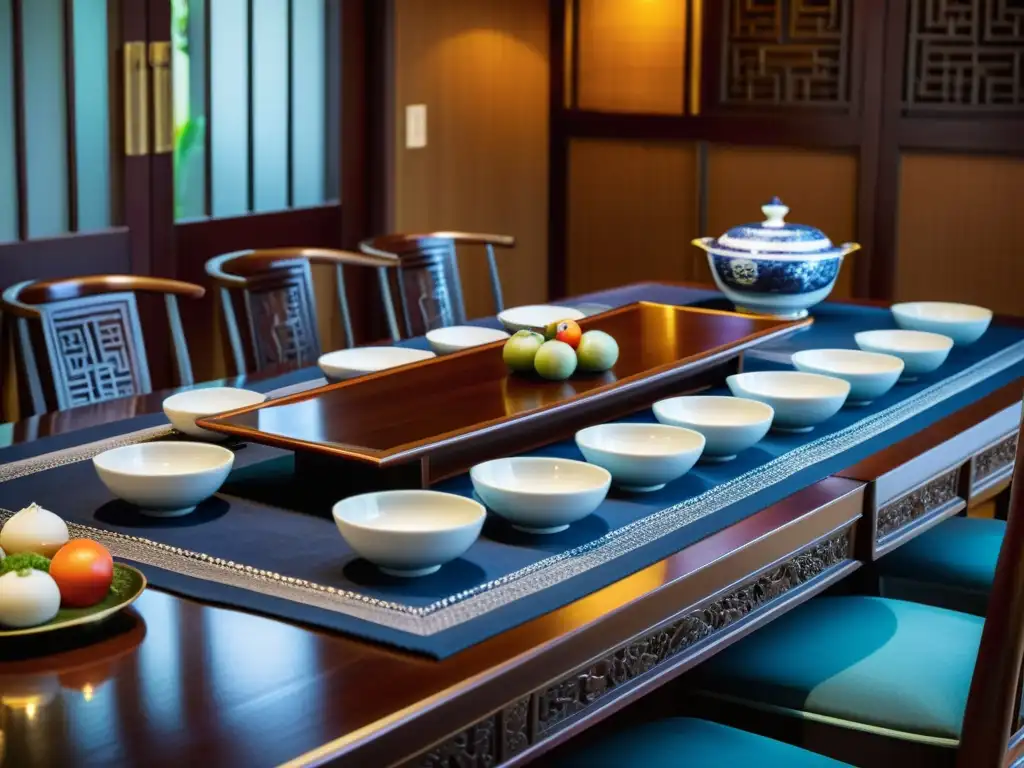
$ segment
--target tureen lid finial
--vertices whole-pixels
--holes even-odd
[[[778,196],[773,196],[771,200],[762,206],[761,209],[766,218],[764,227],[781,228],[785,226],[784,218],[788,214],[789,209]]]

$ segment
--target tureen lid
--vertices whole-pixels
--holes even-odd
[[[766,217],[763,222],[746,224],[731,228],[716,241],[717,249],[747,253],[806,254],[833,252],[835,248],[830,240],[821,230],[808,225],[789,223],[784,220],[790,209],[778,197],[774,197],[760,208]]]

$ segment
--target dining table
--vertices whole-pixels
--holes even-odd
[[[301,765],[475,767],[522,765],[565,746],[570,739],[668,683],[696,665],[803,602],[865,575],[869,564],[946,519],[992,499],[1001,510],[1011,478],[1024,385],[1024,326],[1013,318],[997,316],[987,337],[992,347],[967,354],[948,377],[924,382],[869,412],[844,409],[842,430],[777,448],[770,467],[812,456],[780,481],[751,493],[749,503],[680,523],[660,549],[654,539],[617,570],[614,559],[475,617],[436,643],[371,626],[371,619],[326,618],[320,606],[211,583],[213,578],[175,574],[172,565],[139,560],[151,584],[131,606],[101,623],[59,632],[0,639],[0,766],[184,765],[251,766]],[[169,429],[160,407],[170,390],[47,414],[0,426],[0,514],[29,504],[29,488],[70,508],[93,497],[56,472],[120,440],[162,438]],[[831,302],[813,310],[813,327],[743,354],[744,365],[784,366],[793,349],[826,332],[826,321],[888,323],[886,307],[873,302]],[[562,299],[558,304],[623,306],[638,301],[719,306],[721,296],[702,285],[647,282]],[[319,368],[275,369],[201,385],[242,386],[283,399],[325,385]],[[669,485],[654,512],[642,511],[638,531],[685,507]],[[254,514],[271,502],[242,499],[229,489],[219,495],[225,516]],[[589,555],[577,546],[560,564]],[[700,500],[715,490],[717,479],[701,487]],[[290,546],[289,531],[280,531],[281,546]],[[261,450],[242,444],[238,456]],[[497,327],[494,317],[474,322]]]

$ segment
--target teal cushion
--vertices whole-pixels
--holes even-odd
[[[577,749],[570,742],[565,755],[559,754],[552,764],[561,768],[575,766],[582,768],[629,768],[633,766],[648,768],[716,768],[727,766],[757,766],[761,768],[843,768],[845,764],[782,742],[715,723],[691,718],[671,718],[627,728]]]
[[[934,604],[983,614],[994,577],[995,569],[1006,526],[1005,521],[979,518],[954,517],[946,520],[882,557],[875,565],[877,573],[882,577],[886,595],[899,598],[912,596]],[[967,604],[964,593],[974,593],[982,598]],[[921,590],[922,585],[930,585],[927,596]],[[948,596],[943,596],[943,590],[950,592]]]
[[[983,626],[982,618],[925,605],[876,597],[836,597],[811,600],[719,654],[693,672],[699,688],[736,700],[807,715],[822,720],[838,720],[840,725],[950,741],[958,740]]]

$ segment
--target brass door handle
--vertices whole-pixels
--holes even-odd
[[[153,153],[160,154],[172,152],[174,147],[173,110],[172,74],[171,69],[171,45],[168,40],[149,43],[149,63],[152,69],[153,85],[154,140]]]
[[[124,127],[125,155],[130,156],[142,156],[149,154],[148,99],[148,70],[146,56],[146,43],[139,41],[125,42],[123,47],[124,85]]]

